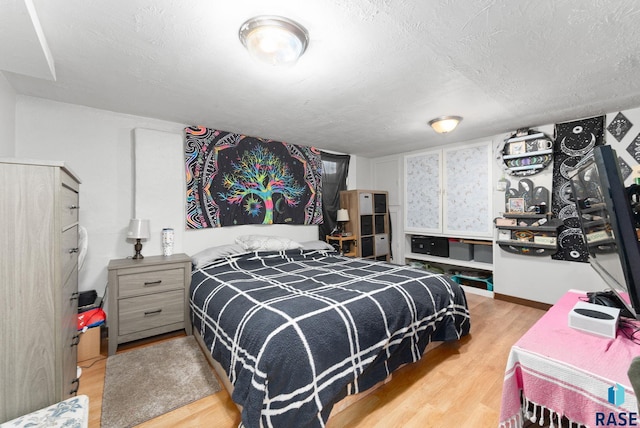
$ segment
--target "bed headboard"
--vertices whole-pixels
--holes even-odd
[[[184,150],[184,134],[137,128],[134,132],[134,188],[133,201],[134,211],[133,216],[150,220],[151,237],[144,245],[144,255],[162,255],[161,238],[161,229],[169,227],[174,229],[174,252],[184,252],[190,255],[212,246],[234,243],[237,236],[248,234],[259,234],[286,237],[299,242],[318,239],[318,227],[309,225],[247,225],[209,229],[185,230],[186,205],[185,201],[186,190]]]

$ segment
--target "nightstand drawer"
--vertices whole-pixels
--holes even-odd
[[[119,335],[125,335],[184,321],[184,289],[124,299],[119,300]]]
[[[142,295],[146,294],[159,293],[170,290],[180,289],[184,289],[184,271],[181,267],[176,269],[156,270],[152,271],[126,274],[121,274],[118,279],[119,283],[119,297],[123,298]]]

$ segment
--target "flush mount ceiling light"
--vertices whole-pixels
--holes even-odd
[[[441,134],[450,132],[454,130],[463,118],[459,116],[442,116],[431,120],[428,123],[436,132]]]
[[[299,24],[286,18],[277,16],[260,16],[249,19],[240,27],[239,34],[240,40],[254,58],[272,65],[293,65],[305,51],[309,40],[307,30]]]

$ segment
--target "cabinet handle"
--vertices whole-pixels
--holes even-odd
[[[79,378],[75,378],[71,383],[71,385],[76,384],[75,388],[70,391],[69,394],[70,395],[77,395],[77,393],[79,389],[79,382],[80,384]]]
[[[148,286],[152,286],[161,284],[162,280],[158,280],[156,281],[144,282],[144,286],[146,287]]]
[[[144,312],[144,316],[149,316],[158,314],[162,312],[162,309],[158,309],[156,310],[150,311],[146,311]]]
[[[76,248],[71,248],[69,251],[70,255],[71,254],[79,252],[79,248],[75,247]]]
[[[72,292],[70,299],[71,301],[76,300],[79,298],[79,292],[74,292],[73,294]]]
[[[79,206],[75,205],[71,205],[70,204],[69,209],[73,210],[74,209],[79,209]]]
[[[78,345],[80,340],[80,337],[77,333],[73,338],[70,346],[73,347]]]

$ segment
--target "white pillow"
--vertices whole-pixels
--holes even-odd
[[[191,255],[192,262],[195,268],[198,269],[217,259],[222,258],[226,256],[245,253],[248,252],[240,244],[229,244],[228,245],[224,245],[212,247],[199,252],[192,256]]]
[[[324,250],[335,251],[335,248],[330,244],[324,241],[320,240],[314,240],[312,241],[302,242],[301,244],[303,249],[306,250]]]
[[[272,236],[256,235],[244,235],[236,238],[236,243],[242,246],[245,250],[252,251],[278,251],[302,248],[301,244],[288,238]]]

